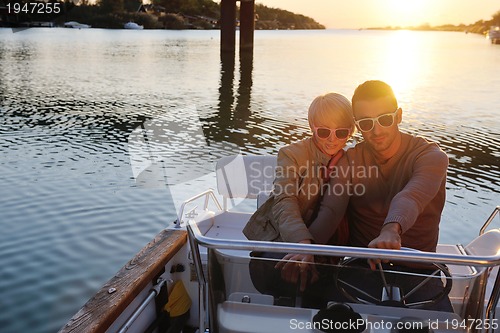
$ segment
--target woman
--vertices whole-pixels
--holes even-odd
[[[314,240],[307,228],[315,218],[325,185],[328,181],[329,171],[343,154],[343,148],[355,129],[351,104],[347,98],[337,93],[329,93],[315,98],[308,109],[308,121],[313,136],[283,147],[279,150],[274,187],[270,197],[252,216],[243,231],[246,237],[252,240],[289,242],[311,244]],[[314,283],[318,278],[318,272],[309,263],[314,261],[313,255],[293,254],[265,253],[252,253],[256,257],[283,259],[275,265],[270,261],[252,260],[250,267],[253,282],[259,291],[277,296],[290,293],[300,279],[300,291],[304,291],[307,283]],[[343,239],[329,240],[333,244],[346,243],[345,228],[339,226],[336,236],[344,235]],[[289,283],[283,283],[282,279]]]

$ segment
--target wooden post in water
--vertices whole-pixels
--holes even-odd
[[[221,52],[235,52],[235,41],[236,19],[236,0],[221,0],[220,9],[221,7],[221,17],[220,21],[221,37]]]
[[[255,13],[255,0],[241,0],[240,5],[240,51],[251,52],[253,51],[254,39]]]

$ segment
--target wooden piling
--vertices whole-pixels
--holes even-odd
[[[240,5],[240,51],[247,52],[252,52],[254,44],[254,37],[255,15],[255,0],[241,0]]]
[[[221,52],[235,52],[235,44],[236,36],[235,38],[236,22],[236,0],[221,0],[220,9],[221,7],[221,17],[220,21],[221,37]]]

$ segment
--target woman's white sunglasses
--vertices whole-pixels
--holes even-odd
[[[331,137],[332,135],[336,138],[342,140],[344,140],[348,138],[351,133],[351,129],[349,128],[340,128],[332,129],[325,127],[313,127],[313,130],[317,137],[323,139],[327,139]]]

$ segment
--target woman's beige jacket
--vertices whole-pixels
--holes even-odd
[[[251,240],[297,242],[307,239],[314,240],[309,232],[308,227],[316,215],[323,188],[323,180],[330,157],[319,150],[311,137],[298,142],[285,146],[279,150],[277,163],[276,174],[271,195],[269,199],[253,214],[243,231],[246,237]]]

